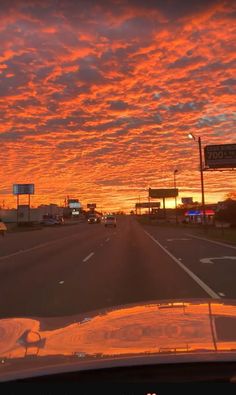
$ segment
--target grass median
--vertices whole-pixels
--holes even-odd
[[[219,241],[220,241],[232,244],[236,244],[236,228],[222,228],[208,227],[206,230],[202,228],[199,228],[195,230],[194,234],[214,240]]]

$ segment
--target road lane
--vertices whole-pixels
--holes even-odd
[[[236,298],[236,288],[235,284],[236,272],[236,250],[229,245],[229,246],[223,243],[216,243],[203,238],[197,238],[191,234],[191,231],[180,228],[157,226],[150,226],[144,226],[144,228],[164,246],[188,268],[194,273],[221,297],[232,298]],[[210,258],[215,258],[212,263],[207,263]]]
[[[211,298],[218,299],[220,298],[218,294],[215,292],[205,283],[189,269],[180,261],[183,259],[179,258],[176,258],[173,254],[168,251],[166,247],[165,247],[149,233],[150,232],[145,231],[146,234],[171,258],[183,271],[189,275],[189,277],[195,281]]]
[[[78,223],[74,224],[61,226],[55,226],[45,227],[41,229],[37,230],[25,231],[12,232],[6,233],[6,236],[4,238],[0,237],[0,257],[14,253],[37,246],[40,244],[51,242],[60,238],[72,236],[81,231],[84,232],[85,227],[86,223]]]
[[[101,225],[82,225],[78,237],[74,239],[67,238],[51,244],[2,261],[0,265],[0,300],[4,301],[0,306],[0,316],[50,316],[69,315],[101,308],[115,306],[132,302],[147,301],[158,299],[179,299],[209,297],[206,293],[163,251],[148,238],[143,229],[132,217],[118,218],[118,225],[116,229],[105,227]]]
[[[73,271],[77,266],[82,264],[83,259],[94,249],[98,247],[101,241],[107,237],[107,233],[105,228],[99,226],[99,231],[96,229],[97,225],[89,225],[85,224],[75,238],[70,238],[58,239],[58,242],[49,244],[44,247],[26,252],[18,256],[11,257],[0,262],[0,300],[8,302],[0,304],[0,314],[7,315],[13,315],[17,312],[22,315],[26,314],[30,315],[34,314],[39,315],[50,310],[50,304],[52,304],[52,311],[54,308],[53,299],[57,300],[57,294],[61,294],[58,289],[58,284],[67,277],[73,276]],[[60,308],[56,311],[59,315]]]

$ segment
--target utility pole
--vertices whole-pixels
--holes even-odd
[[[176,224],[178,224],[177,211],[177,198],[175,195],[175,218]],[[178,171],[176,168],[174,171],[174,187],[176,190],[176,175],[178,172]]]
[[[202,220],[204,227],[206,224],[206,215],[205,200],[204,185],[203,168],[203,164],[202,149],[202,145],[201,138],[200,135],[197,139],[199,152],[200,172],[201,184],[201,201],[203,216],[203,222]],[[195,140],[196,142],[196,137],[191,133],[189,133],[188,136],[189,138]]]
[[[199,154],[200,164],[200,168],[201,184],[201,188],[202,202],[203,220],[203,224],[205,227],[206,223],[206,216],[205,201],[204,184],[203,168],[203,164],[202,151],[201,137],[198,137]]]

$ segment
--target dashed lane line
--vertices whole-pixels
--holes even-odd
[[[68,236],[61,238],[48,242],[39,244],[35,246],[31,247],[27,249],[22,249],[10,254],[2,256],[0,256],[0,261],[6,259],[23,254],[23,253],[27,253],[41,248],[46,247],[48,246],[67,239],[71,239],[77,237],[77,235],[72,236],[71,234],[70,236]]]
[[[82,260],[84,261],[82,262],[87,262],[94,254],[94,252],[92,252]]]

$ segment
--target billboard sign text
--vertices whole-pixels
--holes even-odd
[[[223,144],[219,145],[209,145],[204,147],[205,163],[206,166],[213,169],[220,168],[232,168],[236,167],[236,144]]]

